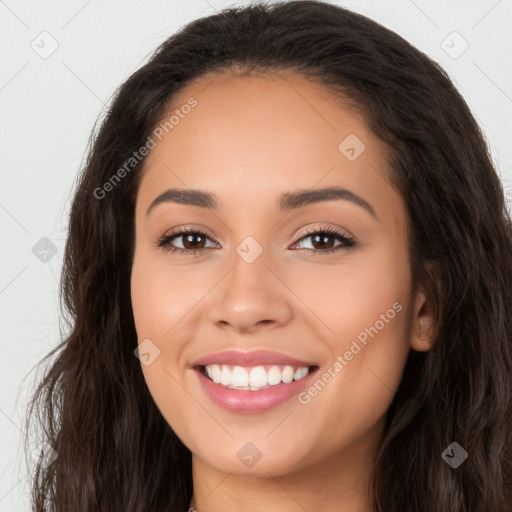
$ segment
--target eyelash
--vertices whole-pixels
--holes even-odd
[[[348,237],[337,230],[329,227],[321,228],[315,227],[299,238],[295,244],[316,234],[327,234],[335,237],[342,241],[341,244],[333,248],[325,250],[317,249],[298,249],[317,255],[323,255],[337,252],[344,249],[355,247],[357,243],[354,238]],[[191,254],[196,255],[210,249],[211,248],[193,249],[185,249],[172,247],[170,244],[173,239],[189,234],[193,234],[203,236],[209,239],[208,235],[197,229],[183,228],[167,234],[161,237],[158,241],[157,246],[168,252],[183,254]]]

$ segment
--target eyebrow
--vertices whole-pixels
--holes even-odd
[[[342,188],[338,186],[332,186],[326,188],[310,190],[301,190],[291,193],[286,193],[282,194],[277,203],[278,209],[283,212],[293,210],[324,201],[341,200],[349,201],[363,208],[377,220],[377,216],[372,206],[364,199],[347,189]],[[214,194],[200,190],[190,189],[180,189],[170,188],[154,199],[147,210],[146,215],[148,215],[157,205],[168,202],[218,210],[220,206],[217,198]]]

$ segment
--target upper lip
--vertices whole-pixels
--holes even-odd
[[[191,367],[200,366],[205,366],[213,364],[228,364],[238,366],[244,366],[251,367],[263,365],[288,365],[296,367],[304,367],[315,366],[315,363],[300,360],[274,351],[260,350],[250,352],[246,352],[230,350],[226,350],[205,356],[192,363]]]

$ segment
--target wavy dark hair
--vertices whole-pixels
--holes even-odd
[[[395,33],[359,14],[321,1],[258,3],[230,9],[191,22],[160,45],[145,64],[121,85],[91,138],[72,203],[60,291],[68,328],[60,344],[42,360],[50,363],[30,400],[26,421],[27,433],[34,418],[58,457],[50,464],[43,464],[44,450],[31,476],[31,503],[35,512],[187,511],[192,494],[191,453],[170,428],[151,397],[134,351],[138,344],[130,298],[130,277],[134,246],[134,206],[144,158],[101,200],[95,193],[144,143],[172,104],[175,93],[209,73],[241,74],[292,71],[323,85],[356,107],[386,148],[391,183],[398,189],[407,206],[413,285],[423,285],[435,308],[435,343],[429,352],[410,351],[400,385],[386,416],[386,428],[371,477],[373,509],[380,512],[485,512],[506,512],[512,500],[512,224],[501,183],[480,128],[446,73],[436,63]],[[454,440],[468,452],[468,459],[454,470],[440,455]]]

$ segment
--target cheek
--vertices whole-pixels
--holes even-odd
[[[165,320],[165,307],[166,303],[165,292],[165,288],[161,282],[156,279],[157,275],[155,268],[145,264],[135,258],[131,279],[131,296],[133,313],[139,341],[143,338],[160,338]]]
[[[211,286],[208,276],[203,273],[201,278],[191,265],[170,265],[166,258],[148,249],[142,248],[135,254],[131,277],[131,297],[134,320],[139,344],[148,339],[156,346],[157,358],[149,365],[142,365],[142,369],[149,388],[157,404],[164,403],[171,407],[178,406],[185,397],[182,388],[176,383],[185,379],[186,369],[186,351],[195,334],[190,322],[196,318],[201,297],[205,295]]]
[[[183,370],[180,366],[182,351],[188,339],[181,330],[180,318],[182,321],[193,303],[183,295],[187,292],[182,283],[176,283],[175,277],[180,274],[176,269],[157,261],[144,251],[136,251],[131,276],[131,296],[133,313],[139,346],[147,340],[151,340],[150,350],[152,358],[150,364],[144,365],[141,358],[141,369],[149,391],[156,405],[171,426],[181,425],[181,415],[176,415],[174,411],[184,411],[191,397],[185,393],[182,386]]]
[[[194,273],[186,271],[185,267],[171,266],[165,262],[165,258],[156,257],[141,249],[138,253],[136,250],[131,277],[131,296],[134,318],[138,336],[153,337],[160,339],[166,338],[175,323],[185,316],[194,303],[196,285],[193,281]]]
[[[359,336],[361,342],[378,336],[392,338],[392,343],[403,341],[407,326],[406,311],[410,296],[411,280],[408,271],[407,260],[402,250],[384,246],[379,250],[368,250],[350,255],[341,264],[309,266],[300,269],[300,278],[293,279],[292,272],[287,278],[289,283],[294,281],[293,291],[295,295],[302,299],[314,316],[314,321],[317,325],[316,330],[321,337],[328,342],[333,352],[342,353],[350,348],[351,341]]]
[[[311,397],[305,396],[304,400],[316,401],[315,414],[326,415],[324,421],[329,424],[333,418],[345,417],[348,422],[359,421],[351,414],[355,414],[365,423],[370,424],[386,411],[400,383],[406,359],[409,352],[409,326],[410,279],[405,253],[387,246],[380,251],[368,252],[368,257],[355,258],[345,265],[325,266],[314,274],[303,273],[299,286],[293,289],[298,296],[307,298],[308,309],[316,313],[315,321],[318,338],[328,346],[331,362],[327,362],[327,374],[323,380],[329,382],[324,386],[320,382],[315,390],[311,390]]]

